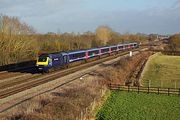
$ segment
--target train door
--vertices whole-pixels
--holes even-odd
[[[68,62],[68,57],[69,56],[65,55],[63,57],[64,64],[67,64]]]
[[[50,64],[48,64],[51,68],[52,66],[52,59],[53,58],[49,57],[48,62]]]

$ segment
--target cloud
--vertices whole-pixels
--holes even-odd
[[[83,0],[36,0],[38,1],[30,0],[13,0],[13,2],[9,0],[0,0],[0,10],[4,12],[6,14],[16,15],[16,14],[21,17],[31,17],[44,16],[54,14],[54,13],[63,11],[69,9],[73,8],[75,9],[79,7],[81,7],[80,4]]]
[[[180,6],[180,0],[177,0],[172,6],[172,8],[179,8]]]
[[[124,8],[122,1],[126,0],[115,0],[111,2],[107,0],[96,1],[96,0],[46,0],[12,0],[14,1],[8,0],[0,0],[0,11],[4,14],[11,16],[18,16],[22,20],[33,26],[38,31],[44,33],[51,31],[56,32],[59,28],[63,32],[82,32],[90,30],[94,31],[98,25],[107,25],[111,27],[115,30],[121,32],[134,32],[157,33],[171,33],[180,32],[179,22],[180,18],[180,0],[174,2],[171,2],[172,6],[170,5],[166,5],[158,6],[156,1],[157,0],[153,0],[152,5],[148,6],[150,2],[146,3],[147,8],[142,6],[145,6],[139,2],[144,0],[138,0],[138,3],[135,5],[128,5],[132,2],[130,0],[126,3]],[[138,7],[144,7],[142,9],[138,9]],[[162,0],[160,0],[158,3],[162,3]],[[132,7],[134,9],[128,9]],[[166,2],[169,1],[171,0],[166,0]]]

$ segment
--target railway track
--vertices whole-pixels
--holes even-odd
[[[125,52],[120,53],[116,55],[114,55],[100,59],[99,59],[95,61],[89,62],[85,64],[79,65],[81,66],[76,66],[71,68],[65,69],[59,71],[51,72],[53,73],[43,75],[39,74],[39,75],[24,79],[22,79],[18,80],[18,79],[11,82],[4,83],[1,85],[0,86],[0,99],[2,99],[12,95],[20,92],[31,88],[37,86],[51,81],[61,77],[75,72],[81,70],[95,65],[109,60],[114,59],[120,56],[122,56],[126,54],[128,54],[129,51],[125,51]],[[140,49],[135,49],[132,51],[138,51],[142,49],[138,48]]]
[[[0,74],[0,83],[4,82],[5,81],[11,81],[11,80],[19,78],[29,74],[34,74],[35,73],[34,70],[36,68],[30,67],[32,68],[27,67],[29,68],[18,69],[14,69],[6,71],[1,71]]]

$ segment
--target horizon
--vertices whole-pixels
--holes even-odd
[[[103,25],[109,26],[113,30],[120,33],[138,33],[153,34],[151,33],[159,34],[163,34],[163,35],[180,33],[180,28],[179,24],[180,16],[180,0],[153,0],[149,1],[141,0],[134,1],[130,0],[116,0],[112,1],[106,0],[101,0],[97,1],[93,0],[60,0],[41,0],[33,2],[32,0],[22,1],[24,0],[14,0],[14,2],[7,0],[0,0],[0,8],[1,14],[5,15],[18,17],[22,21],[33,27],[37,32],[42,34],[50,32],[58,33],[66,33],[64,32],[73,33],[83,33],[88,31],[95,32],[96,28]]]

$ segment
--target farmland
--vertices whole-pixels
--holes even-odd
[[[155,54],[156,55],[151,56],[145,68],[145,70],[141,80],[143,85],[145,86],[156,87],[167,87],[176,88],[180,88],[180,63],[180,57],[178,56],[171,56],[163,55],[159,53]]]
[[[139,93],[116,92],[112,92],[112,93],[103,106],[99,111],[97,114],[97,119],[100,120],[136,120],[145,119],[149,120],[153,119],[174,120],[178,120],[179,117],[180,119],[180,100],[178,96],[169,96],[163,95],[149,94],[143,93],[137,94]]]

